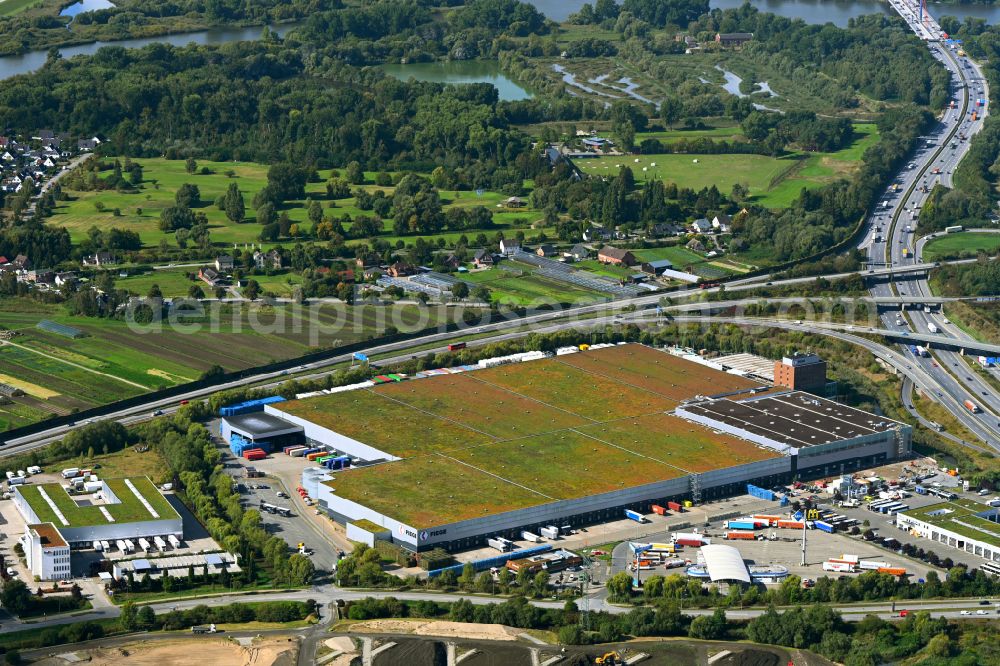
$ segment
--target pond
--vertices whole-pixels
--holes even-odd
[[[80,0],[64,8],[60,13],[61,16],[65,16],[74,17],[80,14],[103,9],[108,9],[116,6],[108,0]]]
[[[489,61],[467,60],[459,61],[381,65],[381,69],[391,76],[404,81],[412,78],[416,80],[452,84],[490,83],[497,87],[500,101],[515,101],[529,99],[533,95],[500,72],[499,63]]]

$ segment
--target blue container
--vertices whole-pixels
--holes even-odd
[[[817,529],[831,534],[835,531],[832,525],[823,521],[814,521],[813,525]]]
[[[756,524],[752,521],[729,520],[726,524],[726,529],[747,530],[756,530]]]
[[[635,521],[640,523],[644,523],[645,519],[644,515],[635,511],[631,510],[625,510],[624,515],[628,518]]]

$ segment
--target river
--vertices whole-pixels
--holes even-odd
[[[873,13],[890,14],[894,13],[888,4],[874,0],[755,0],[751,3],[762,11],[773,13],[791,18],[799,18],[811,23],[831,22],[842,27],[846,26],[850,18]],[[936,17],[951,15],[963,19],[967,16],[984,18],[991,23],[1000,22],[1000,6],[990,6],[971,4],[952,4],[928,3],[930,13]],[[548,17],[557,21],[564,21],[587,1],[593,5],[594,0],[530,0],[532,4]],[[710,0],[710,7],[719,9],[737,8],[743,4],[743,0]]]
[[[850,18],[872,13],[892,14],[889,4],[871,0],[756,0],[753,4],[764,11],[814,23],[831,22],[839,26],[845,26]],[[64,57],[93,53],[102,46],[113,45],[134,48],[157,42],[164,42],[180,46],[193,42],[200,44],[219,44],[228,42],[259,39],[262,27],[228,27],[190,33],[64,47],[59,50]],[[1000,22],[1000,6],[935,4],[931,3],[930,12],[933,16],[952,15],[961,19],[967,16],[984,18],[991,23]],[[21,55],[0,57],[0,79],[33,71],[41,67],[47,59],[47,51],[34,51]],[[456,82],[485,81],[494,82],[500,91],[501,99],[522,99],[530,97],[528,93],[501,75],[487,72],[481,78],[469,79],[464,72],[455,74],[456,78],[429,78],[435,80]],[[578,10],[586,0],[531,0],[533,4],[550,18],[561,21]],[[732,8],[740,6],[744,0],[711,0],[712,8]],[[102,7],[106,0],[85,0],[78,5],[80,10]],[[296,24],[285,24],[272,29],[281,36]],[[448,76],[442,72],[433,75],[443,77]]]
[[[110,42],[97,42],[81,45],[61,47],[59,51],[65,59],[81,54],[88,55],[95,53],[102,46],[119,46],[129,48],[138,48],[154,43],[167,43],[177,46],[183,46],[193,42],[199,44],[217,44],[260,39],[264,27],[237,27],[217,28],[204,31],[125,40]],[[9,77],[34,71],[43,66],[47,59],[47,51],[32,51],[24,54],[0,57],[0,79],[5,79]],[[283,24],[270,28],[279,35],[283,35],[298,24]]]

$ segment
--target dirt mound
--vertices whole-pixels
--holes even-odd
[[[148,641],[111,648],[102,648],[77,654],[85,659],[89,656],[90,666],[189,666],[192,662],[192,655],[197,654],[197,660],[202,663],[223,664],[230,666],[280,666],[284,664],[294,664],[297,651],[297,643],[282,639],[259,642],[247,648],[228,641],[188,640],[164,641]]]
[[[519,631],[503,625],[493,624],[478,624],[441,621],[403,620],[386,619],[360,622],[351,625],[351,632],[403,634],[411,634],[423,636],[439,636],[449,638],[479,640],[516,641]]]

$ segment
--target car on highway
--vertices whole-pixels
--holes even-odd
[[[976,611],[976,615],[987,615],[987,611],[983,610],[984,609],[980,609]]]
[[[963,610],[959,612],[961,613],[960,614],[964,616],[973,614],[972,613],[972,612],[968,610]]]

